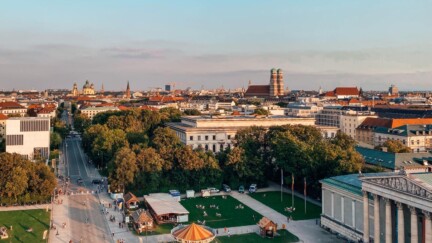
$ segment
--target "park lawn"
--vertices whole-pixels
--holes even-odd
[[[281,203],[281,193],[276,191],[271,192],[261,192],[250,194],[249,195],[255,199],[268,206],[272,208],[282,214],[286,216],[292,216],[292,220],[301,220],[319,218],[321,213],[321,207],[306,201],[306,214],[305,211],[305,207],[304,198],[294,196],[294,205],[295,211],[291,213],[284,210],[287,207],[291,207],[292,203],[292,195],[289,193],[283,193],[283,200]]]
[[[226,196],[226,200],[221,196],[211,196],[207,198],[199,197],[186,199],[181,201],[181,203],[189,212],[189,223],[201,221],[205,220],[207,226],[214,228],[234,227],[237,226],[253,225],[257,224],[262,217],[263,216],[248,207],[237,200],[230,196]],[[196,205],[201,205],[206,206],[204,210],[196,207]],[[242,209],[236,209],[236,205],[237,206],[241,204],[245,207]],[[214,208],[210,208],[210,205],[215,205],[219,206],[219,210]],[[220,213],[222,217],[217,217],[215,213]],[[204,217],[203,213],[205,210],[208,216]]]
[[[244,242],[251,243],[280,243],[299,242],[299,238],[293,234],[285,230],[279,230],[277,231],[279,235],[280,236],[276,236],[273,238],[264,238],[259,235],[255,233],[252,233],[240,235],[233,235],[229,237],[227,236],[217,237],[214,242],[217,243],[246,243]]]
[[[172,229],[174,228],[174,224],[158,224],[160,225],[156,225],[156,227],[151,231],[145,232],[141,232],[143,233],[139,234],[140,236],[147,236],[163,234],[170,234]],[[129,227],[129,228],[134,234],[138,235],[138,234],[132,227]]]
[[[40,209],[36,210],[10,211],[4,211],[0,212],[0,227],[4,226],[8,228],[9,239],[0,240],[0,242],[9,242],[11,235],[10,226],[13,225],[12,236],[12,242],[45,242],[47,241],[42,239],[44,231],[49,229],[50,216],[50,212],[46,212],[45,210]],[[25,231],[30,228],[33,228],[33,232],[27,232]]]

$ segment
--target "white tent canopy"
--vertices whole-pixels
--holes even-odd
[[[145,194],[144,199],[157,215],[174,214],[189,214],[189,212],[174,198],[169,194],[165,193],[155,193],[153,194],[146,195]]]

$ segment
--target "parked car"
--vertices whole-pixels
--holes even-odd
[[[210,187],[206,189],[210,191],[210,193],[218,193],[221,191],[218,189],[213,187]]]
[[[77,181],[78,184],[83,184],[83,182],[84,182],[82,178],[78,178]]]
[[[226,192],[231,192],[231,189],[228,185],[224,184],[222,186],[223,191]]]
[[[249,188],[249,193],[253,193],[257,191],[257,185],[255,184],[251,184]]]
[[[169,194],[174,197],[180,196],[181,195],[179,191],[177,190],[169,190]]]
[[[238,190],[239,193],[244,193],[244,187],[245,186],[241,185]]]
[[[92,182],[94,184],[102,184],[102,180],[98,179],[93,179]]]

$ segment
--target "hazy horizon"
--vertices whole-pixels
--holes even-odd
[[[432,19],[432,2],[394,1],[387,0],[377,1],[368,0],[359,2],[330,0],[323,5],[311,0],[301,1],[270,0],[266,1],[185,1],[179,2],[113,1],[8,1],[3,3],[0,12],[0,83],[3,89],[52,89],[71,88],[75,81],[81,88],[86,79],[94,83],[97,90],[104,84],[105,90],[124,90],[129,79],[132,90],[144,90],[174,82],[178,88],[215,88],[223,86],[227,88],[247,87],[249,79],[254,84],[268,84],[270,68],[283,68],[285,76],[285,85],[291,89],[317,90],[320,86],[327,91],[337,86],[357,86],[367,90],[385,90],[393,83],[401,90],[429,90],[432,77],[432,34],[429,30]]]

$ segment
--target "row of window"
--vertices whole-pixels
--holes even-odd
[[[42,131],[49,131],[49,120],[23,120],[21,121],[20,122],[20,131],[23,132]]]
[[[8,146],[12,146],[23,145],[23,135],[7,135],[6,138],[6,145]]]
[[[205,151],[208,151],[210,149],[209,145],[206,144],[204,147]],[[224,148],[223,144],[220,144],[219,147],[219,151],[223,151],[224,149]],[[216,146],[217,148],[216,144],[213,144],[212,147],[212,151],[215,152],[216,152]],[[227,146],[230,150],[231,147],[231,144],[227,144]]]
[[[197,137],[197,141],[201,141],[202,140],[202,136],[206,142],[207,141],[208,141],[210,137],[211,136],[206,135],[204,136],[198,135]],[[190,136],[189,139],[191,141],[195,140],[194,139],[194,136]],[[212,135],[212,140],[216,140],[216,135]],[[227,138],[228,140],[231,139],[231,135],[227,135]]]

